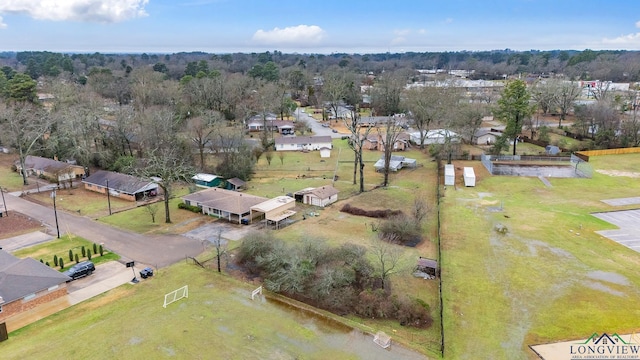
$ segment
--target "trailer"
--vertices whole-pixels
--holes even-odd
[[[451,186],[455,185],[455,172],[454,165],[452,164],[448,164],[444,166],[446,167],[445,168],[444,184],[445,186],[449,185]]]
[[[464,177],[464,182],[466,187],[474,187],[476,179],[474,169],[473,167],[464,167],[463,175]]]

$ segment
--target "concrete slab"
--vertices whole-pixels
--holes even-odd
[[[9,252],[13,252],[20,249],[25,248],[48,241],[54,238],[54,237],[48,234],[39,231],[34,232],[10,238],[2,239],[0,241],[0,245],[5,251]]]
[[[609,230],[597,231],[597,233],[633,250],[640,252],[640,209],[635,210],[615,211],[611,212],[597,213],[591,214],[594,216],[619,227],[619,229],[613,230]]]
[[[612,206],[616,206],[635,205],[640,204],[640,197],[632,197],[628,198],[622,198],[614,199],[602,200],[602,202]]]

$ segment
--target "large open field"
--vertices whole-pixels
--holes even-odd
[[[640,254],[595,233],[613,226],[591,216],[590,212],[619,210],[600,201],[606,199],[637,196],[640,191],[640,183],[632,176],[618,176],[622,170],[639,173],[640,155],[591,157],[591,163],[596,171],[592,179],[550,179],[551,188],[534,178],[486,176],[473,188],[446,189],[442,207],[442,266],[446,359],[532,359],[537,357],[526,346],[556,341],[586,338],[595,332],[626,333],[635,331],[640,324],[640,276],[637,271],[640,261]],[[477,173],[487,173],[478,163],[458,162],[457,167],[474,165]],[[497,227],[507,227],[507,234],[496,232]]]
[[[270,299],[259,298],[251,301],[251,292],[255,286],[238,282],[232,278],[190,264],[180,263],[157,273],[154,277],[135,285],[125,285],[98,297],[65,310],[36,323],[11,333],[9,340],[0,344],[1,359],[60,359],[79,358],[102,359],[159,359],[164,358],[187,359],[386,359],[390,358],[413,360],[422,359],[421,355],[395,346],[391,351],[383,350],[372,342],[372,338],[359,331],[324,317],[297,310],[284,303]],[[163,308],[164,294],[185,285],[189,287],[188,297]]]

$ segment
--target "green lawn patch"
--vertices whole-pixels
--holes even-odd
[[[84,246],[86,255],[90,249],[92,256],[91,261],[95,264],[106,262],[119,259],[120,256],[103,248],[103,255],[100,257],[99,248],[99,244],[96,245],[98,252],[94,252],[93,243],[83,238],[73,235],[67,234],[58,239],[54,239],[41,244],[18,250],[13,253],[16,257],[23,258],[29,257],[49,264],[49,266],[63,271],[75,264],[75,255],[77,254],[80,261],[89,260],[87,256],[82,257],[82,247]],[[60,269],[54,265],[54,255],[63,260],[65,266],[64,269]],[[69,249],[74,255],[74,260],[70,262],[69,255]]]

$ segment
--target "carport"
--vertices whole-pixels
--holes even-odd
[[[260,219],[266,222],[266,224],[272,226],[276,229],[280,228],[281,222],[294,215],[296,212],[292,210],[295,206],[295,199],[288,196],[281,196],[277,197],[251,207],[251,219]]]

